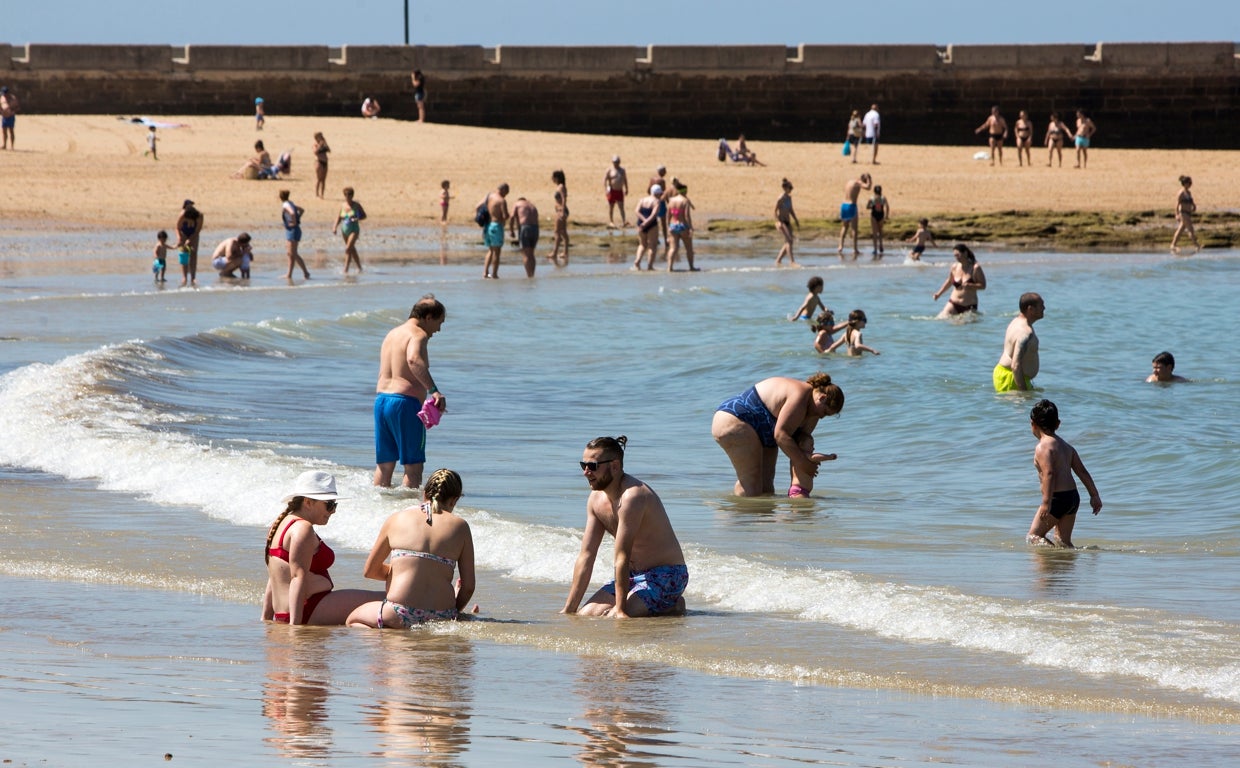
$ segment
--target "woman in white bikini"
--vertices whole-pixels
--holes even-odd
[[[378,628],[410,628],[428,621],[454,620],[468,603],[475,589],[474,552],[471,532],[468,522],[452,513],[463,492],[461,477],[453,470],[439,469],[426,481],[422,504],[395,513],[384,522],[365,564],[364,576],[388,583],[385,599],[360,605],[348,618],[348,625]],[[454,587],[453,574],[459,569],[459,581]]]

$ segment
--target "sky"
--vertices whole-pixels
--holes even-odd
[[[405,42],[404,11],[408,3],[410,44],[441,45],[554,45],[743,44],[955,44],[1240,41],[1240,5],[1234,0],[1198,0],[1182,8],[1166,0],[1081,0],[1060,4],[1023,0],[980,3],[975,0],[887,0],[831,2],[824,0],[553,0],[207,0],[162,2],[149,0],[0,0],[0,43],[96,43],[294,45],[399,45]]]

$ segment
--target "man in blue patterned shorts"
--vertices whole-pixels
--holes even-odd
[[[682,551],[662,502],[649,486],[624,472],[623,461],[626,436],[597,438],[586,445],[580,465],[592,490],[587,502],[587,520],[580,551],[575,564],[570,591],[562,613],[619,618],[684,614],[683,592],[688,582],[688,572]],[[597,554],[605,532],[614,536],[614,580],[604,585],[578,610],[587,589]]]

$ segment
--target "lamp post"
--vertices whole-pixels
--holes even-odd
[[[404,43],[407,47],[409,44],[409,0],[404,0]]]

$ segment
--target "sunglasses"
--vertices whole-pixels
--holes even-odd
[[[587,470],[592,472],[597,471],[599,466],[617,460],[615,458],[599,461],[580,461],[579,464],[582,470]]]
[[[329,500],[324,502],[325,506],[328,511],[336,511],[338,504],[338,500]]]

